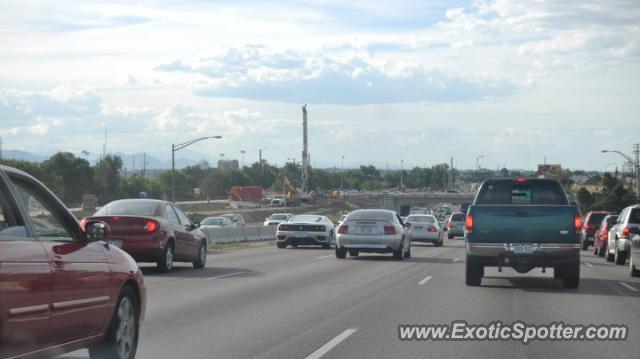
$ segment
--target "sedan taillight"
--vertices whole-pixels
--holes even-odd
[[[278,230],[283,231],[287,231],[288,229],[288,225],[284,224],[280,224],[278,227]]]
[[[151,233],[155,231],[159,228],[159,226],[158,222],[152,220],[148,220],[143,228],[143,230],[147,233]]]
[[[347,234],[349,227],[346,225],[340,225],[338,228],[338,234]]]
[[[437,232],[437,228],[434,226],[429,226],[427,229],[428,232]]]
[[[387,235],[394,235],[398,232],[396,232],[396,228],[393,226],[384,226],[384,234]]]

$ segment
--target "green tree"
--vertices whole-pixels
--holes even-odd
[[[587,212],[593,205],[595,201],[594,196],[585,188],[583,187],[578,191],[577,196],[578,201],[580,204],[582,212]]]

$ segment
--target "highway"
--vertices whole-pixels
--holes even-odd
[[[640,279],[628,277],[627,267],[615,266],[587,252],[582,252],[582,280],[578,290],[563,289],[559,280],[553,280],[553,270],[543,274],[539,268],[523,276],[510,269],[487,269],[481,287],[467,287],[464,282],[465,254],[462,239],[446,240],[440,248],[414,243],[412,258],[396,262],[388,255],[362,255],[358,258],[336,259],[333,251],[313,248],[277,249],[272,241],[250,248],[220,251],[211,254],[205,270],[197,270],[186,264],[179,264],[175,271],[166,275],[157,273],[152,266],[143,265],[148,292],[148,311],[141,332],[138,358],[475,358],[551,358],[570,357],[593,358],[639,358],[640,353]],[[529,343],[480,341],[466,342],[399,341],[396,327],[401,324],[447,324],[457,319],[484,325],[497,320],[509,323],[518,320],[534,324],[547,324],[558,320],[570,324],[625,324],[631,328],[628,340],[621,342],[580,342],[550,341]],[[67,354],[63,358],[86,358],[87,350]]]

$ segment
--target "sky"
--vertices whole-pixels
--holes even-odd
[[[247,163],[257,161],[259,148],[268,162],[279,164],[302,157],[302,104],[309,104],[309,149],[312,165],[322,167],[345,166],[372,164],[382,168],[428,166],[453,159],[457,168],[498,167],[533,169],[539,163],[559,163],[571,169],[602,170],[613,162],[619,166],[623,158],[599,152],[608,148],[629,153],[640,140],[640,8],[638,0],[586,1],[339,1],[335,0],[277,1],[59,1],[1,0],[0,9],[0,134],[4,149],[50,154],[60,151],[102,153],[106,129],[109,152],[148,153],[165,161],[171,158],[171,145],[204,136],[222,135],[223,139],[198,142],[179,155],[215,162],[221,156],[240,159],[244,150]]]

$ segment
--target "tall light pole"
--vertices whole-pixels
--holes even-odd
[[[175,202],[175,152],[191,145],[197,142],[208,139],[221,139],[222,136],[217,135],[215,136],[211,136],[203,137],[188,141],[183,143],[177,144],[172,144],[172,170],[171,174],[172,186],[172,202]]]
[[[481,159],[485,157],[482,155],[481,155],[477,157],[476,160],[476,170],[478,171],[480,170],[479,161]]]
[[[404,186],[403,185],[403,166],[404,160],[401,160],[400,167],[401,176],[400,181],[400,189],[401,191]]]
[[[262,152],[264,150],[266,150],[266,147],[259,149],[259,158],[260,172],[261,176],[263,173],[263,169]]]
[[[344,188],[344,177],[345,179],[344,172],[344,161],[345,157],[346,156],[342,155],[341,160],[341,180],[340,189],[343,190]]]
[[[601,150],[602,153],[616,153],[624,158],[631,164],[635,165],[636,179],[636,194],[638,199],[640,199],[640,159],[637,157],[640,157],[640,144],[634,144],[634,152],[636,156],[636,160],[627,155],[620,151],[616,150]]]

